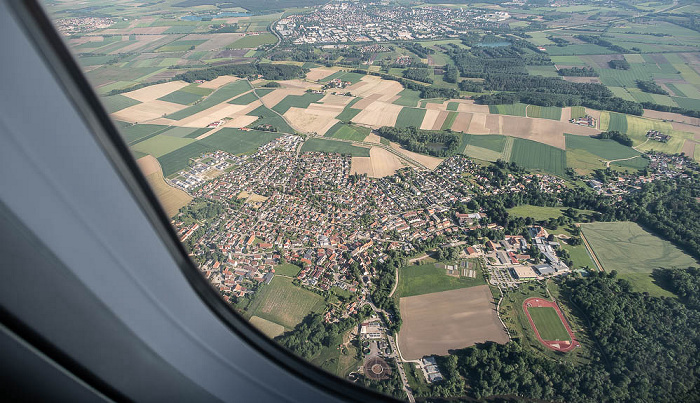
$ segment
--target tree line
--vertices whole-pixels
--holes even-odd
[[[180,80],[192,83],[197,80],[204,80],[209,81],[223,75],[231,75],[243,77],[257,78],[260,74],[264,79],[271,80],[287,80],[297,78],[303,78],[309,70],[295,65],[260,63],[250,63],[246,64],[231,64],[212,67],[204,69],[194,70],[189,71],[176,75],[172,80]]]
[[[385,126],[378,129],[378,134],[383,137],[400,144],[405,148],[410,151],[441,157],[449,156],[455,154],[458,150],[461,138],[458,134],[452,132],[442,131],[421,130],[414,127],[410,127],[402,128]]]

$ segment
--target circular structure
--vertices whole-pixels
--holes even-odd
[[[376,380],[381,380],[388,379],[391,374],[391,369],[388,364],[385,360],[379,357],[371,357],[365,362],[364,367],[364,373],[369,379]]]

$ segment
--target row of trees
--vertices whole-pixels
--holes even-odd
[[[596,136],[599,139],[610,139],[615,141],[623,145],[630,147],[633,145],[633,141],[629,136],[618,131],[609,131],[603,132]]]
[[[559,68],[557,72],[559,75],[563,76],[586,77],[595,77],[599,76],[598,72],[593,69],[594,68],[588,67],[572,67],[568,68]]]
[[[190,83],[199,80],[211,80],[223,75],[231,75],[255,78],[260,74],[264,79],[273,80],[285,80],[297,78],[303,78],[308,71],[308,69],[293,65],[261,63],[249,63],[247,64],[233,64],[211,67],[206,69],[194,70],[179,74],[174,77],[174,80],[182,80]]]

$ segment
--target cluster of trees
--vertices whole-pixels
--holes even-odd
[[[483,91],[483,87],[482,83],[470,80],[466,79],[468,80],[463,80],[459,82],[458,86],[460,90],[464,91],[473,92],[481,92]]]
[[[412,68],[405,69],[402,73],[403,77],[410,80],[418,81],[430,84],[434,83],[432,78],[430,74],[430,70],[426,68],[418,68],[410,67]]]
[[[622,70],[629,70],[631,67],[629,63],[626,60],[622,59],[613,59],[615,60],[611,60],[608,62],[609,66],[613,69]]]
[[[194,220],[198,221],[207,220],[219,216],[225,212],[225,206],[221,203],[213,200],[202,198],[197,198],[187,205],[181,208],[179,212],[183,221]]]
[[[434,54],[435,52],[433,49],[426,47],[423,46],[418,43],[408,43],[403,45],[406,49],[414,53],[420,57],[421,58],[427,58],[429,54]]]
[[[639,89],[645,92],[649,93],[665,95],[668,95],[668,92],[661,87],[652,80],[636,80],[636,83]]]
[[[587,77],[595,77],[599,76],[598,72],[593,69],[594,68],[588,67],[572,67],[568,68],[562,68],[558,69],[558,74],[562,76]]]
[[[209,33],[234,33],[238,31],[238,24],[234,23],[233,24],[229,24],[223,23],[225,24],[216,25],[212,25],[210,30]]]
[[[618,45],[616,45],[604,39],[599,36],[585,35],[575,35],[574,37],[585,42],[586,42],[607,48],[611,50],[616,53],[624,54],[626,53],[630,53],[630,51]]]
[[[361,319],[354,317],[344,318],[337,322],[328,324],[324,322],[324,315],[317,313],[311,313],[299,324],[292,330],[277,337],[275,340],[288,349],[298,355],[308,360],[316,355],[325,347],[331,347],[333,343],[338,337],[358,324]]]
[[[456,83],[459,77],[459,73],[458,69],[454,66],[448,64],[445,68],[443,76],[443,81],[450,83]]]
[[[394,298],[388,297],[394,286],[396,278],[396,270],[404,264],[401,258],[396,259],[390,256],[383,262],[375,262],[375,268],[378,279],[371,294],[372,300],[377,308],[381,309],[389,313],[391,316],[388,321],[389,323],[389,330],[395,332],[399,332],[402,322],[398,304]]]
[[[700,310],[700,268],[694,267],[690,267],[686,269],[678,268],[669,269],[663,268],[654,270],[652,276],[657,279],[679,297],[680,300],[687,306],[695,310]]]
[[[605,132],[601,132],[596,138],[601,139],[610,139],[615,141],[623,145],[630,147],[633,145],[633,141],[629,136],[618,131],[609,131]]]
[[[199,80],[211,80],[223,75],[231,75],[256,78],[261,74],[263,79],[272,80],[285,80],[297,78],[303,78],[308,71],[308,69],[293,65],[262,63],[250,63],[246,64],[232,64],[212,67],[205,69],[190,71],[176,75],[172,80],[182,80],[190,83]]]
[[[420,98],[459,98],[460,96],[459,91],[452,88],[438,88],[431,86],[421,84],[405,79],[387,74],[375,72],[368,72],[367,70],[355,69],[352,72],[377,76],[383,79],[396,81],[403,85],[405,88],[421,92],[420,93]]]
[[[439,358],[446,380],[432,386],[432,394],[443,397],[467,395],[476,399],[494,395],[512,395],[544,400],[573,402],[606,401],[630,402],[643,401],[696,401],[700,398],[697,375],[700,364],[700,313],[672,299],[653,297],[632,291],[628,281],[616,279],[616,273],[594,274],[586,278],[571,278],[562,284],[562,294],[572,301],[590,325],[591,334],[601,352],[589,363],[576,365],[562,361],[552,360],[523,348],[518,340],[502,345],[487,343],[457,351],[447,357]]]
[[[400,144],[410,151],[441,157],[449,156],[455,154],[458,150],[460,142],[460,136],[455,133],[444,131],[435,131],[423,130],[412,127],[402,128],[383,126],[378,131],[379,135]]]

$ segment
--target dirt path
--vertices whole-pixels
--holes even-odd
[[[602,265],[593,251],[592,248],[588,242],[587,239],[581,230],[580,235],[582,240],[590,257],[591,257],[598,270],[599,271],[603,272],[604,270]],[[580,230],[580,224],[576,224],[576,225]]]

